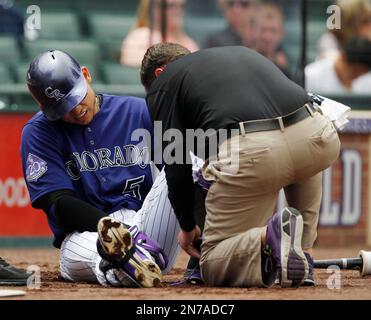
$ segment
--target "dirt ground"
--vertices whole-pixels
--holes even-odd
[[[165,276],[163,288],[143,289],[104,288],[98,285],[83,283],[70,283],[62,281],[59,277],[58,266],[58,250],[50,249],[1,249],[1,256],[18,267],[26,268],[30,265],[38,265],[41,269],[41,288],[37,290],[29,290],[25,287],[1,287],[1,289],[18,289],[27,291],[26,296],[7,299],[52,300],[76,300],[85,299],[114,300],[118,299],[141,300],[226,300],[259,299],[263,300],[267,299],[274,300],[281,299],[285,300],[290,299],[320,299],[342,299],[346,300],[355,299],[371,300],[371,277],[361,278],[358,271],[341,271],[341,289],[329,290],[326,284],[331,275],[324,270],[315,270],[316,286],[311,288],[285,289],[274,287],[269,289],[255,288],[211,288],[203,286],[196,286],[184,285],[172,286],[171,283],[181,279],[187,259],[186,255],[182,252],[175,267],[169,275]],[[354,248],[340,249],[334,249],[316,248],[315,253],[316,259],[340,258],[345,257],[354,257],[358,255],[359,249]]]

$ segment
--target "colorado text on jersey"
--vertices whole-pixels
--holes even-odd
[[[148,146],[141,148],[134,145],[128,145],[121,147],[116,145],[112,150],[105,148],[98,149],[93,151],[73,152],[71,156],[73,158],[66,163],[66,169],[71,178],[75,180],[80,178],[80,172],[103,170],[104,169],[116,167],[126,167],[138,165],[140,168],[145,169],[150,162],[150,155]]]

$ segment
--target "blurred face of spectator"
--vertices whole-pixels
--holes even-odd
[[[363,18],[363,20],[359,28],[358,33],[361,36],[363,36],[371,40],[371,12],[369,12],[369,14]]]
[[[331,30],[339,42],[340,47],[346,44],[352,37],[357,36],[367,37],[367,38],[371,39],[371,0],[337,0],[336,4],[340,7],[341,13],[341,28]]]
[[[221,0],[221,5],[225,16],[229,24],[233,30],[239,33],[242,33],[246,24],[246,22],[252,9],[255,7],[255,1],[249,0]]]
[[[255,46],[257,34],[256,17],[256,8],[251,8],[251,10],[249,10],[249,13],[245,22],[241,35],[244,45],[251,48]]]
[[[264,9],[260,9],[263,11],[258,15],[256,30],[256,50],[261,53],[269,55],[275,52],[284,38],[284,31],[282,15],[278,11],[274,11],[270,12]]]
[[[168,0],[167,3],[167,20],[168,30],[170,31],[174,31],[181,30],[183,27],[184,17],[184,13],[185,1],[183,0]]]

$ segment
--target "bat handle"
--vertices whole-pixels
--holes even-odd
[[[326,269],[327,268],[331,266],[336,266],[340,268],[340,269],[353,270],[361,270],[363,265],[363,261],[361,257],[356,257],[358,258],[347,258],[339,259],[319,260],[315,260],[314,263],[314,268]]]
[[[366,251],[362,250],[359,253],[359,257],[355,258],[350,258],[323,260],[314,260],[314,268],[325,269],[331,266],[336,266],[341,269],[352,270],[359,270],[362,276],[371,275],[371,252]]]

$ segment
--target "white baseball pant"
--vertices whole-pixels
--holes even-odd
[[[169,272],[175,264],[179,251],[177,236],[179,232],[179,225],[168,198],[168,189],[164,170],[162,170],[156,179],[140,210],[136,212],[134,210],[122,209],[109,215],[119,221],[128,225],[136,225],[152,239],[156,241],[163,249],[169,260],[169,264],[163,272],[165,274]],[[99,269],[99,264],[102,259],[98,254],[96,245],[98,237],[97,232],[85,232],[81,233],[75,232],[67,236],[62,244],[60,254],[60,270],[62,278],[75,282],[86,282],[99,283],[106,286],[110,285],[115,286],[125,286],[127,278],[124,272],[120,270],[110,270],[105,276]]]

